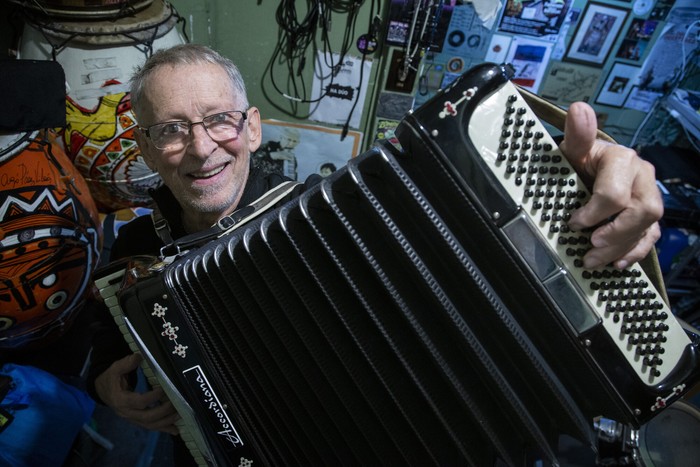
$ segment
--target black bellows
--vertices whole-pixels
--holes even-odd
[[[557,435],[562,431],[586,437],[586,423],[550,368],[464,246],[477,245],[477,255],[501,270],[517,267],[499,260],[508,254],[483,232],[490,230],[456,186],[451,187],[427,171],[424,182],[436,183],[447,202],[442,214],[399,165],[389,145],[357,157],[344,169],[291,203],[244,228],[206,246],[165,272],[166,291],[182,315],[179,335],[191,332],[191,346],[200,347],[202,363],[241,437],[264,462],[274,465],[450,465],[454,464],[493,465],[497,458],[511,465],[522,465],[530,455],[552,460]],[[522,301],[521,308],[532,305],[531,297]]]

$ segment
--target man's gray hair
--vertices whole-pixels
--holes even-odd
[[[130,81],[131,105],[138,119],[138,117],[148,79],[156,70],[163,66],[188,65],[198,65],[209,63],[219,65],[225,70],[229,77],[234,96],[239,100],[240,110],[245,110],[249,107],[244,81],[236,65],[229,59],[208,47],[196,44],[180,44],[167,49],[158,50],[135,72]]]

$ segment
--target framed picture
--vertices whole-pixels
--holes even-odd
[[[653,21],[635,18],[631,23],[624,38],[623,39],[615,56],[617,58],[629,60],[639,61],[642,57],[658,25],[658,21]]]
[[[632,89],[637,83],[637,78],[640,71],[641,67],[615,62],[608,75],[596,99],[595,103],[616,107],[622,107]]]
[[[608,56],[627,17],[629,10],[593,2],[588,2],[565,55],[564,60],[594,66],[602,67]]]

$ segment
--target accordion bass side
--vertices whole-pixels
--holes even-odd
[[[455,465],[524,465],[536,459],[557,464],[557,439],[565,434],[594,446],[593,422],[602,417],[639,427],[681,396],[698,380],[698,340],[677,321],[641,268],[585,270],[580,266],[589,234],[567,230],[568,213],[585,203],[589,194],[509,78],[509,67],[485,64],[471,70],[401,122],[396,134],[401,145],[382,142],[296,199],[166,264],[143,263],[97,279],[98,287],[138,338],[140,347],[158,367],[159,378],[180,399],[203,453],[203,464],[338,465]]]

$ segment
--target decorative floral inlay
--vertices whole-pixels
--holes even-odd
[[[652,413],[653,412],[667,407],[669,400],[673,398],[681,395],[686,386],[684,383],[680,385],[673,388],[673,392],[664,398],[658,396],[655,403],[651,408]]]
[[[165,316],[168,308],[158,303],[154,303],[153,308],[152,316],[159,318],[163,321],[162,327],[164,329],[161,335],[167,338],[175,344],[172,353],[181,357],[182,358],[186,358],[186,351],[188,347],[177,342],[178,337],[177,332],[180,328],[177,326],[173,326],[173,324],[165,319]]]
[[[453,117],[457,115],[457,108],[462,102],[469,101],[475,94],[479,87],[472,87],[462,92],[462,97],[455,102],[447,101],[444,102],[444,109],[439,114],[440,119],[449,116]]]

